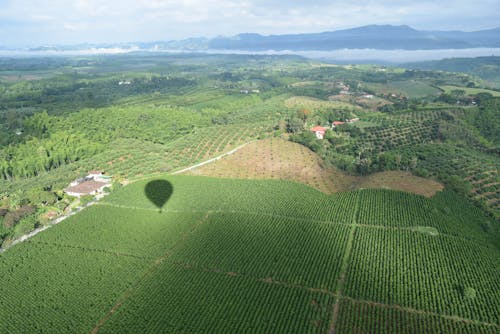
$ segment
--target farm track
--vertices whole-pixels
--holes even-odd
[[[354,211],[352,225],[343,259],[341,270],[339,276],[337,283],[336,290],[336,300],[333,308],[332,317],[330,325],[329,334],[335,334],[335,329],[337,322],[340,305],[340,302],[343,296],[343,289],[346,275],[349,264],[350,259],[353,246],[354,238],[356,231],[357,227],[357,223],[359,212],[360,198],[358,195],[356,202],[355,210]]]
[[[457,316],[447,315],[434,312],[416,309],[408,307],[404,307],[399,305],[393,304],[394,305],[387,304],[366,300],[357,299],[345,296],[340,297],[354,303],[362,304],[366,304],[372,306],[384,308],[393,309],[399,310],[407,313],[416,314],[427,316],[440,317],[444,319],[459,322],[464,322],[469,324],[473,324],[483,326],[493,327],[499,329],[500,329],[500,324],[490,323],[472,319],[464,318]]]
[[[214,162],[223,158],[229,155],[231,155],[235,153],[247,145],[252,142],[248,142],[242,145],[241,145],[230,151],[222,154],[213,158],[194,165],[190,167],[188,167],[172,173],[172,175],[175,175],[183,173],[197,168],[210,163]]]

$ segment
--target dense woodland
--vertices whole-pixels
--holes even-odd
[[[82,176],[89,170],[98,168],[111,172],[119,182],[139,175],[172,171],[214,156],[239,143],[269,136],[281,136],[305,145],[322,157],[325,163],[353,174],[364,175],[383,170],[407,170],[421,176],[436,178],[498,218],[500,204],[500,184],[498,175],[500,135],[500,92],[492,88],[481,78],[470,74],[362,65],[352,66],[331,66],[296,57],[266,56],[137,55],[63,58],[0,59],[0,237],[9,240],[46,223],[50,212],[62,213],[71,203],[62,190],[72,180]],[[318,140],[308,128],[316,125],[331,126],[332,121],[343,121],[359,117],[359,122],[339,126],[327,132],[324,140]]]

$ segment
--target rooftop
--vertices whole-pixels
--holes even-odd
[[[310,129],[310,130],[314,132],[321,131],[325,131],[328,129],[326,128],[321,126],[317,126]]]
[[[101,188],[106,185],[106,183],[94,181],[95,180],[89,180],[91,181],[86,181],[74,186],[68,187],[65,191],[69,193],[88,194],[89,194]]]

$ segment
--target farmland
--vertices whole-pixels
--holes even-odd
[[[467,95],[476,95],[479,93],[487,93],[498,97],[500,96],[500,92],[495,90],[484,89],[476,88],[472,88],[466,87],[468,88],[453,86],[441,86],[440,88],[444,90],[446,93],[450,93],[454,91],[461,90]]]
[[[4,252],[0,253],[0,333],[361,333],[499,333],[500,256],[498,128],[500,100],[486,84],[472,75],[365,65],[334,65],[292,56],[136,54],[122,55],[0,60],[0,140],[0,243]],[[87,176],[90,170],[101,170],[113,179],[98,202],[91,195],[76,199],[63,191],[72,181]],[[47,228],[22,243],[9,246],[20,236],[39,228]],[[179,171],[230,152],[234,153],[176,176]],[[316,125],[328,129],[320,140],[310,129]],[[58,225],[52,225],[53,218],[70,216]]]
[[[397,328],[452,328],[458,332],[478,331],[491,334],[500,328],[497,310],[500,302],[495,292],[500,288],[498,234],[484,231],[480,225],[489,219],[466,202],[454,207],[455,195],[444,192],[430,198],[388,190],[363,190],[326,195],[306,186],[288,181],[219,179],[195,176],[170,176],[134,182],[100,202],[0,256],[3,278],[1,304],[2,331],[15,332],[33,331],[63,333],[69,329],[84,333],[149,332],[153,333],[243,331],[264,333],[292,331],[326,333],[334,329],[346,333],[359,326],[374,328],[376,320],[398,318]],[[173,194],[161,208],[152,201],[146,190],[148,183],[157,180],[172,184]],[[34,286],[24,292],[23,302],[12,303],[17,286]],[[20,321],[35,308],[38,316],[28,321]],[[473,300],[463,296],[466,288],[475,290]],[[438,235],[428,233],[419,226],[432,226]],[[453,209],[444,214],[439,210],[446,205]],[[364,314],[361,319],[352,316],[357,312]],[[51,284],[39,286],[40,280]],[[48,299],[53,307],[45,308]],[[191,311],[194,303],[198,312]]]

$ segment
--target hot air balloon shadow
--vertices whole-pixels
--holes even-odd
[[[161,214],[163,208],[170,198],[173,192],[173,187],[171,183],[166,180],[159,179],[148,182],[145,188],[145,193],[148,199],[158,208]]]

